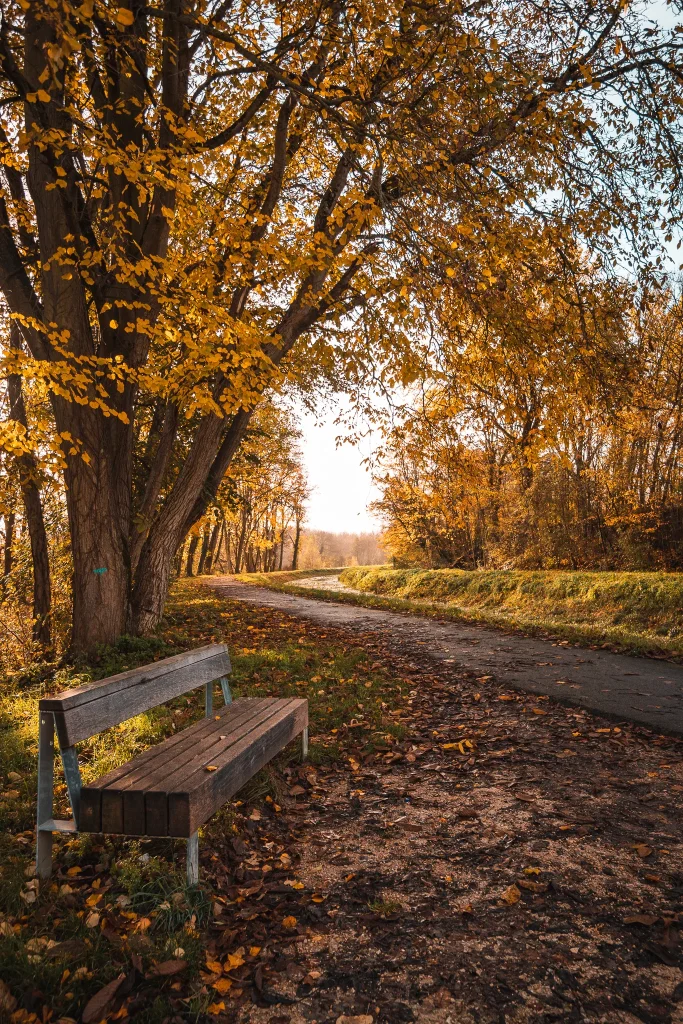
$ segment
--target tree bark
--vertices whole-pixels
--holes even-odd
[[[16,517],[13,511],[5,515],[5,531],[3,561],[3,582],[5,582],[11,573],[13,564],[13,552],[14,532]]]
[[[194,559],[199,540],[199,534],[193,534],[190,539],[185,569],[185,574],[188,578],[194,575],[193,570]]]
[[[203,569],[204,574],[211,574],[213,565],[215,551],[220,531],[221,531],[221,523],[216,523],[213,527],[211,533],[207,552]]]
[[[229,465],[237,450],[251,418],[253,412],[241,410],[232,419],[226,429],[225,421],[215,416],[208,417],[201,423],[190,451],[158,517],[153,524],[143,546],[137,568],[131,603],[131,624],[134,633],[143,634],[154,628],[161,617],[168,592],[172,559],[183,538],[205,511],[209,503],[215,495]]]
[[[295,536],[293,545],[292,560],[292,570],[296,570],[298,566],[298,561],[300,544],[301,530],[301,523],[299,519],[296,519]]]
[[[45,649],[51,647],[51,580],[48,542],[38,481],[39,473],[36,460],[32,453],[26,452],[17,457],[20,482],[31,546],[33,574],[33,639]],[[27,418],[20,377],[11,373],[8,377],[8,393],[10,408],[10,416],[28,432]],[[10,329],[11,346],[21,349],[21,337],[17,325],[12,323]]]
[[[208,525],[205,525],[203,531],[202,538],[202,542],[198,567],[197,571],[197,575],[203,575],[205,571],[205,565],[209,549],[210,539],[212,531]]]

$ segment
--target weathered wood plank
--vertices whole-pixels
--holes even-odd
[[[219,735],[230,735],[243,729],[249,721],[259,716],[262,706],[267,704],[267,699],[247,699],[235,703],[233,712],[223,708],[221,713],[184,731],[188,741],[167,752],[163,751],[165,744],[161,744],[160,757],[137,770],[132,771],[129,776],[114,787],[122,792],[124,833],[134,835],[167,835],[167,816],[166,801],[160,806],[148,806],[146,800],[147,791],[154,788],[158,780],[169,776],[178,766],[196,756],[198,750],[211,750],[218,744],[222,745],[226,742],[218,739]]]
[[[142,677],[138,673],[134,682],[123,688],[96,693],[89,687],[91,698],[65,710],[53,710],[61,747],[72,746],[77,742],[129,719],[224,674],[227,654],[221,652],[191,663],[175,667],[152,678]]]
[[[285,701],[271,698],[266,698],[255,714],[243,718],[229,734],[226,730],[223,739],[217,734],[213,742],[192,753],[192,757],[178,763],[172,772],[163,772],[146,780],[145,808],[147,835],[168,835],[168,793],[177,785],[181,785],[200,767],[204,770],[222,756],[238,741],[278,713]]]
[[[216,772],[194,772],[184,790],[168,793],[169,835],[188,837],[247,782],[258,771],[305,728],[308,723],[307,700],[292,700],[287,707],[282,709],[273,717],[243,737],[224,754],[215,759]]]
[[[210,736],[229,735],[240,728],[242,723],[258,714],[260,708],[267,706],[271,701],[267,698],[244,698],[221,710],[211,719],[205,718],[141,753],[135,758],[84,787],[81,794],[81,830],[90,832],[111,831],[134,835],[164,835],[168,833],[156,829],[147,833],[144,821],[140,816],[140,803],[138,793],[134,791],[125,807],[129,789],[143,792],[148,786],[148,780],[171,775],[175,767],[191,758],[210,741]],[[106,809],[104,822],[102,815],[103,805]],[[164,804],[164,820],[167,815]]]
[[[195,665],[200,666],[202,662],[223,655],[227,666],[226,675],[231,671],[227,645],[222,644],[212,644],[163,659],[148,665],[129,670],[40,700],[39,710],[65,711],[87,703],[104,695],[128,689],[149,682],[179,669]]]
[[[257,716],[249,722],[246,730],[235,735],[226,735],[226,739],[221,741],[217,735],[215,743],[211,747],[194,750],[192,757],[178,764],[176,769],[171,773],[165,773],[159,777],[159,789],[168,793],[176,789],[178,780],[182,780],[183,788],[188,779],[196,772],[205,772],[207,765],[215,763],[215,758],[226,755],[235,741],[242,738],[251,729],[260,727],[262,723],[283,710],[291,701],[286,698],[266,698],[262,715]]]

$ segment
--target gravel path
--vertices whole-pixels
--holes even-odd
[[[322,625],[335,625],[363,632],[376,629],[403,657],[412,651],[428,656],[436,663],[479,673],[514,689],[548,695],[563,703],[574,704],[614,719],[630,721],[653,728],[659,732],[683,736],[683,666],[655,659],[641,658],[575,646],[566,641],[557,643],[475,625],[450,621],[441,622],[417,616],[307,598],[238,582],[228,576],[210,578],[207,583],[227,598],[275,608]],[[334,591],[347,590],[334,576],[311,577],[297,584]]]

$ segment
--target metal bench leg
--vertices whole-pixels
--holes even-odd
[[[48,878],[52,872],[52,850],[53,838],[51,830],[42,830],[53,817],[54,757],[54,717],[52,713],[42,711],[39,718],[38,786],[37,787],[37,829],[36,852],[36,872],[39,878]]]
[[[186,869],[187,871],[187,884],[190,886],[197,885],[199,881],[199,861],[198,832],[196,832],[188,838],[187,843]]]
[[[220,678],[220,683],[223,695],[225,705],[232,703],[232,696],[231,692],[228,678],[224,676]]]
[[[309,731],[308,726],[303,729],[301,736],[302,736],[302,760],[306,760],[308,756],[309,738]]]
[[[205,716],[210,718],[213,714],[213,681],[205,684]]]

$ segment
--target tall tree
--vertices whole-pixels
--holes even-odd
[[[137,0],[0,0],[0,151],[5,182],[0,199],[0,286],[30,353],[14,370],[47,383],[63,462],[74,570],[73,642],[78,648],[113,639],[127,627],[139,633],[153,627],[161,615],[175,551],[212,501],[264,390],[328,373],[354,387],[373,373],[405,383],[414,371],[411,349],[421,341],[416,287],[439,287],[444,268],[467,275],[466,260],[444,240],[456,226],[463,241],[501,234],[523,210],[558,236],[577,234],[602,247],[637,235],[641,256],[656,263],[653,227],[663,220],[665,234],[678,210],[680,131],[679,35],[647,22],[645,3],[616,0],[537,0],[419,5],[410,0],[348,4],[343,0],[276,2],[162,0],[154,7]]]

